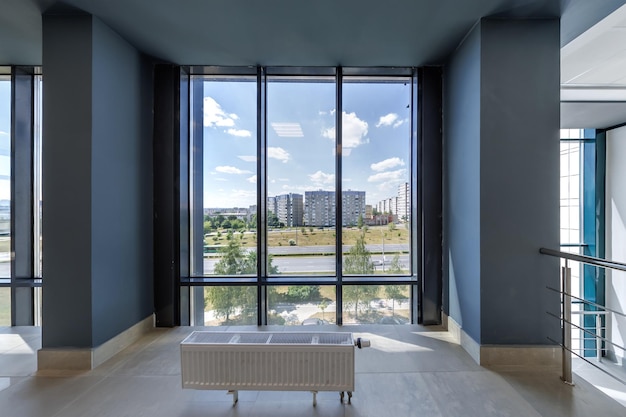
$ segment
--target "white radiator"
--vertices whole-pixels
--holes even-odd
[[[329,332],[300,333],[290,332],[217,332],[195,331],[181,343],[181,371],[183,388],[210,390],[227,390],[234,395],[233,400],[237,402],[237,390],[288,390],[313,392],[315,405],[317,391],[339,391],[343,402],[344,391],[348,392],[349,402],[354,388],[354,353],[355,343],[351,333]],[[361,338],[356,343],[361,348]],[[368,346],[369,342],[364,341],[363,346]]]

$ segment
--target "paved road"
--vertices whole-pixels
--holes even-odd
[[[273,264],[277,266],[281,274],[298,272],[303,273],[327,272],[334,275],[335,267],[335,256],[302,256],[300,257],[294,256],[288,257],[277,257],[273,258]],[[204,270],[206,274],[212,274],[216,263],[218,262],[218,258],[204,258]],[[372,260],[375,264],[375,268],[380,272],[383,268],[383,259],[382,255],[372,255]],[[400,255],[400,264],[408,268],[409,260],[409,255]],[[391,257],[385,255],[385,271],[389,268]]]

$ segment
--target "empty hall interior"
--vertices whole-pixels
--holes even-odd
[[[622,416],[626,414],[626,101],[626,1],[611,0],[400,0],[284,1],[0,0],[0,415],[4,417],[205,416]]]

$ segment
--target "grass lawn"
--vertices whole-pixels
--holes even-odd
[[[290,239],[297,243],[298,246],[319,246],[334,245],[336,238],[335,230],[329,229],[320,230],[316,228],[300,227],[302,228],[280,229],[276,229],[268,232],[268,246],[289,246]],[[390,230],[388,226],[374,226],[368,227],[365,233],[365,244],[382,244],[384,238],[385,244],[409,244],[409,232],[404,225],[397,225],[394,230]],[[348,245],[353,244],[357,239],[361,235],[362,231],[356,228],[343,228],[342,235],[343,244]],[[239,240],[243,247],[255,247],[257,243],[256,238],[256,233],[245,233],[235,232],[234,237]],[[223,245],[227,244],[227,231],[221,231],[219,237],[216,231],[212,233],[205,239],[205,243],[211,245]]]

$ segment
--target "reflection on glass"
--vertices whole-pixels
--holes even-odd
[[[204,325],[208,326],[229,325],[257,325],[257,302],[256,287],[252,286],[211,286],[209,287],[204,287],[204,302],[205,306],[204,319]]]
[[[10,288],[0,288],[0,326],[11,326],[11,307]]]
[[[203,254],[204,262],[203,275],[253,275],[257,273],[256,235],[257,171],[256,95],[257,91],[254,79],[240,78],[204,80],[203,107],[203,198],[204,222],[203,227],[204,243]],[[198,226],[193,230],[201,230]]]
[[[10,153],[11,149],[10,134],[11,107],[10,103],[11,97],[11,87],[10,78],[0,76],[0,277],[10,277],[10,252],[11,240],[10,229],[11,213],[10,208],[11,196],[10,192],[11,174]]]
[[[269,274],[311,275],[335,275],[335,172],[334,151],[336,146],[335,135],[335,89],[334,78],[299,78],[295,80],[274,77],[268,79],[267,94],[267,158],[267,208],[268,250],[273,256],[273,264],[277,268]]]
[[[411,211],[410,168],[411,142],[410,119],[411,88],[409,78],[368,78],[344,77],[343,91],[342,134],[342,227],[342,238],[344,246],[343,269],[345,275],[410,275],[410,249]]]
[[[336,308],[335,286],[307,285],[298,285],[296,286],[272,286],[268,287],[268,324],[281,325],[316,325],[335,324]]]
[[[365,324],[369,323],[386,324],[410,324],[410,309],[409,286],[405,285],[343,285],[343,324]]]

